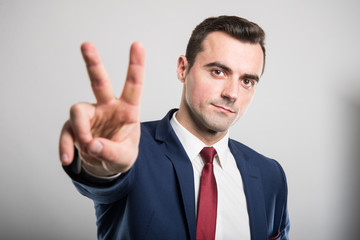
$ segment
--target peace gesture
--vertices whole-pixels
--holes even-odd
[[[140,43],[133,43],[130,50],[130,60],[126,79],[122,94],[118,99],[114,96],[111,84],[96,48],[92,43],[82,43],[81,50],[87,69],[91,83],[92,89],[97,101],[97,104],[79,103],[72,106],[70,112],[70,119],[65,123],[60,136],[59,147],[60,159],[63,165],[70,165],[74,157],[74,143],[78,149],[85,168],[90,172],[98,176],[108,176],[129,170],[136,160],[138,153],[138,147],[140,139],[140,122],[139,118],[140,108],[140,101],[142,92],[144,76],[145,53],[144,48]]]

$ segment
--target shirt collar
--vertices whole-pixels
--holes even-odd
[[[178,122],[176,118],[176,111],[173,115],[170,121],[170,123],[180,141],[184,148],[190,160],[193,161],[199,154],[202,149],[207,146],[199,139],[191,133]],[[228,146],[229,132],[219,141],[212,145],[215,149],[217,153],[217,160],[220,166],[224,167],[226,164],[227,157],[230,151]]]

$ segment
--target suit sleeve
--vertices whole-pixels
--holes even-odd
[[[289,235],[290,224],[288,214],[288,212],[286,208],[285,210],[282,221],[280,232],[280,238],[278,239],[285,240],[289,240],[289,236],[288,233]]]
[[[282,168],[279,163],[277,163],[280,168],[284,184],[285,199],[284,202],[284,208],[280,225],[280,238],[278,239],[285,240],[289,240],[290,221],[289,218],[287,203],[288,195],[288,191],[287,182],[284,170]]]
[[[71,178],[75,186],[80,193],[85,196],[99,203],[108,204],[116,201],[120,199],[125,196],[128,192],[130,188],[134,178],[134,174],[135,170],[133,166],[128,172],[122,174],[118,177],[114,179],[108,179],[98,178],[91,175],[86,172],[81,166],[81,160],[76,149],[75,151],[75,156],[72,164],[68,166],[63,166],[65,171]]]

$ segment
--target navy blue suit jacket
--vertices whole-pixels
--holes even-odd
[[[132,239],[147,240],[196,239],[196,224],[194,186],[194,181],[192,165],[187,155],[170,124],[171,117],[175,110],[171,110],[161,121],[141,123],[141,136],[138,159],[130,170],[111,182],[94,180],[78,167],[71,166],[65,168],[80,193],[92,199],[95,204],[99,239]],[[276,161],[263,156],[240,143],[230,139],[229,144],[230,149],[234,156],[243,180],[250,223],[251,239],[255,240],[278,239],[288,239],[289,222],[287,210],[287,185],[284,172],[281,167]]]

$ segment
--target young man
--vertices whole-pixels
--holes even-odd
[[[92,199],[95,203],[99,239],[258,239],[288,239],[289,222],[287,210],[287,186],[284,172],[278,163],[257,153],[244,145],[229,138],[228,129],[245,111],[252,98],[258,82],[263,72],[265,63],[264,32],[259,26],[245,19],[233,16],[222,16],[206,19],[194,29],[187,48],[186,56],[179,56],[177,67],[177,77],[183,84],[180,108],[172,110],[160,121],[139,123],[140,100],[144,75],[144,47],[138,42],[131,46],[128,72],[121,98],[114,97],[110,82],[95,47],[90,43],[84,43],[81,48],[97,103],[93,104],[82,103],[73,105],[70,118],[65,124],[60,137],[60,157],[66,171],[71,177],[80,193]]]

